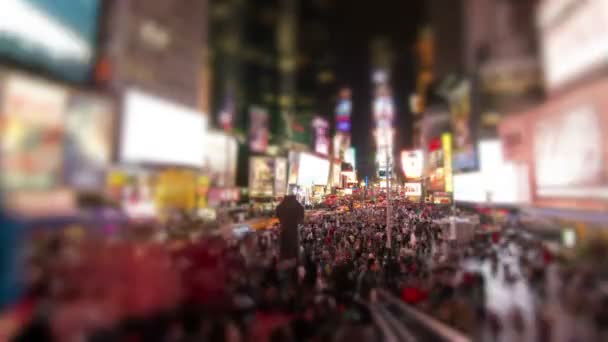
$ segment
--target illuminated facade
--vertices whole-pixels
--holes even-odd
[[[396,113],[395,111],[390,82],[392,67],[394,59],[393,51],[389,41],[380,37],[371,42],[371,57],[373,66],[372,75],[372,81],[374,85],[374,96],[372,108],[372,112],[375,128],[373,132],[376,144],[376,157],[375,161],[376,169],[376,176],[382,179],[393,178],[394,154],[394,133],[393,124]]]

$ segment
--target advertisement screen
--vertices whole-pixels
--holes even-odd
[[[429,145],[429,158],[428,162],[429,170],[428,189],[431,191],[445,191],[444,162],[444,151],[442,147],[442,143],[441,138],[432,139]]]
[[[329,132],[329,123],[326,119],[316,116],[313,121],[312,124],[315,134],[315,152],[324,155],[329,155],[330,145]]]
[[[250,138],[250,150],[254,152],[261,153],[265,153],[268,146],[269,135],[268,124],[268,113],[265,109],[255,106],[250,107],[250,130],[249,134]]]
[[[343,179],[348,183],[357,183],[357,180],[355,172],[351,171],[342,171],[341,176],[342,174]]]
[[[349,100],[341,100],[338,104],[336,110],[336,127],[337,131],[346,132],[350,132],[351,128],[350,114],[352,109],[352,102]]]
[[[350,135],[338,132],[333,138],[333,155],[334,159],[340,159],[346,161],[348,149],[351,144],[351,139]]]
[[[235,138],[220,131],[211,131],[206,134],[205,141],[205,150],[204,165],[208,170],[212,185],[222,187],[231,187],[235,185],[237,164],[238,144]]]
[[[222,129],[226,132],[231,132],[233,128],[233,125],[235,117],[235,111],[236,111],[235,107],[234,98],[230,92],[225,96],[223,106],[221,110],[219,115],[218,120]]]
[[[405,182],[404,187],[405,196],[421,196],[422,194],[422,188],[421,183],[406,183]]]
[[[407,180],[408,179],[416,179],[422,177],[423,165],[423,154],[421,150],[415,150],[413,151],[402,151],[401,154],[402,170]]]
[[[604,173],[605,160],[603,150],[602,123],[599,112],[592,106],[582,106],[565,112],[557,116],[539,120],[535,126],[534,133],[535,176],[538,195],[542,197],[559,197],[608,198],[608,182]]]
[[[276,170],[275,169],[275,159],[271,157],[251,157],[250,160],[249,171],[250,169],[249,181],[250,197],[254,198],[258,197],[273,197],[274,193],[274,178]]]
[[[6,81],[2,95],[3,100],[1,108],[2,128],[2,173],[4,190],[35,190],[48,189],[58,185],[61,179],[64,132],[64,112],[68,93],[64,89],[31,79],[11,75]]]
[[[290,185],[297,185],[298,183],[299,161],[299,154],[298,152],[290,151],[288,157],[289,166],[288,183]]]
[[[347,149],[345,154],[344,159],[345,162],[351,164],[355,169],[356,165],[356,151],[354,147],[351,147]]]
[[[452,134],[448,133],[444,133],[441,138],[442,142],[444,163],[444,168],[445,190],[447,192],[453,192],[453,178],[452,165],[453,161],[452,154]]]
[[[277,197],[286,195],[287,190],[287,158],[276,158],[275,161],[274,196]]]
[[[336,187],[340,187],[341,186],[340,182],[341,178],[341,167],[340,163],[334,163],[332,166],[332,185]]]
[[[460,85],[453,90],[449,95],[449,100],[451,124],[453,135],[453,167],[455,172],[459,172],[472,171],[477,169],[476,143],[475,143],[471,105],[471,94],[470,83],[464,80]]]
[[[193,110],[135,90],[129,90],[126,95],[121,134],[121,143],[120,154],[122,162],[133,163],[158,163],[202,167],[204,158],[204,141],[207,122],[205,117],[200,113]]]
[[[83,81],[88,78],[94,59],[95,40],[97,32],[97,19],[100,0],[1,0],[0,5],[0,54],[12,60],[49,71],[53,74],[70,81]]]
[[[480,159],[480,170],[477,172],[466,173],[454,175],[454,199],[457,201],[477,203],[482,203],[491,202],[505,204],[520,204],[529,202],[528,170],[525,165],[512,162],[506,161],[502,153],[500,141],[494,140],[480,141],[478,148]]]
[[[544,67],[546,84],[550,88],[556,88],[588,72],[608,63],[608,2],[603,0],[593,1],[578,1],[550,0],[541,3],[538,13],[538,22],[541,34],[542,56]]]
[[[336,107],[336,130],[339,132],[343,132],[348,133],[351,129],[351,116],[352,108],[351,93],[351,89],[345,88],[340,91],[340,98]]]
[[[391,96],[389,87],[385,84],[382,84],[377,86],[375,98],[373,104],[373,111],[374,119],[376,126],[381,129],[391,128],[395,113],[394,112],[394,106],[392,96]]]
[[[330,164],[329,160],[307,153],[301,153],[299,160],[298,185],[302,186],[321,185],[327,185],[328,179],[329,178]]]
[[[113,132],[113,106],[109,101],[96,97],[85,95],[74,95],[68,100],[66,111],[66,130],[64,160],[64,167],[66,184],[79,189],[101,189],[104,184],[106,170],[111,160]]]

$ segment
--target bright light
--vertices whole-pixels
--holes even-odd
[[[525,189],[527,186],[527,169],[519,167],[513,163],[504,161],[500,142],[496,140],[479,142],[480,172],[467,173],[454,175],[454,198],[458,201],[483,203],[490,199],[496,203],[525,203],[528,199]]]
[[[89,62],[92,56],[92,52],[89,44],[83,39],[62,23],[25,1],[19,0],[2,0],[0,7],[0,36],[19,37],[34,47],[43,47],[52,57],[57,59],[70,58],[77,59],[81,62]]]
[[[402,151],[401,154],[402,169],[406,178],[410,179],[414,179],[422,177],[423,165],[423,154],[421,150],[415,150],[413,151]]]
[[[405,183],[405,195],[408,196],[421,196],[422,194],[422,188],[421,183]]]
[[[137,163],[143,163],[147,162],[169,164],[188,165],[202,167],[204,155],[204,141],[207,122],[205,117],[200,113],[185,107],[131,89],[127,94],[121,136],[121,159],[126,162]]]
[[[566,247],[570,248],[575,246],[576,242],[576,231],[572,229],[564,229],[562,232],[562,242]]]
[[[330,168],[330,164],[329,160],[306,153],[301,153],[299,159],[299,173],[297,179],[298,185],[302,186],[321,185],[326,185],[328,180]]]

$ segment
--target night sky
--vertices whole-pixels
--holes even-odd
[[[337,71],[337,78],[339,85],[350,86],[353,90],[352,142],[357,151],[357,166],[360,178],[374,175],[374,142],[371,134],[372,122],[371,104],[372,98],[371,67],[369,43],[374,37],[381,36],[390,39],[396,58],[391,83],[395,100],[397,118],[395,123],[396,131],[395,152],[412,145],[411,136],[412,127],[408,101],[415,84],[413,53],[413,48],[417,31],[424,21],[423,0],[377,0],[370,2],[366,1],[336,0],[337,4],[330,23],[332,40],[338,62]]]

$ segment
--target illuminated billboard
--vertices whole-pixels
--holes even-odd
[[[405,183],[404,186],[404,190],[405,196],[409,196],[418,197],[422,195],[422,187],[421,183],[411,182],[413,183]]]
[[[454,200],[463,202],[482,203],[489,202],[505,204],[521,204],[529,202],[529,191],[527,166],[505,160],[501,147],[500,141],[496,140],[489,140],[479,142],[480,169],[479,172],[466,173],[454,175]]]
[[[250,120],[249,141],[250,150],[257,153],[265,153],[268,146],[269,134],[268,122],[269,118],[268,113],[265,109],[257,106],[252,106],[249,112],[250,116]]]
[[[472,114],[471,88],[469,81],[462,81],[454,90],[449,93],[449,102],[451,127],[453,134],[453,167],[455,172],[473,171],[477,169],[478,165],[476,143]]]
[[[453,184],[452,161],[453,163],[452,156],[452,133],[444,133],[441,138],[443,150],[444,166],[445,192],[453,192]]]
[[[333,155],[334,159],[339,159],[344,160],[347,156],[346,157],[347,150],[350,146],[350,139],[351,139],[350,135],[338,132],[333,139]]]
[[[401,156],[402,170],[407,180],[408,179],[417,179],[422,176],[423,168],[423,152],[420,150],[415,150],[413,151],[402,151]]]
[[[83,82],[89,78],[95,55],[98,16],[101,0],[83,0],[79,1],[63,0],[1,0],[0,5],[0,55],[17,62],[40,68],[69,81]]]
[[[333,163],[332,166],[332,185],[335,187],[340,187],[341,185],[341,164],[339,163]]]
[[[431,191],[444,192],[446,187],[444,172],[445,165],[444,156],[444,151],[441,138],[439,137],[430,140],[428,148],[428,170],[427,189]]]
[[[290,151],[288,155],[288,164],[289,169],[287,183],[288,181],[288,185],[297,185],[298,180],[299,164],[299,153],[294,151]]]
[[[343,132],[347,133],[351,131],[351,116],[352,108],[351,93],[350,89],[345,88],[341,90],[340,94],[340,98],[336,107],[336,130],[339,132]]]
[[[207,124],[207,120],[202,114],[191,109],[135,90],[129,90],[126,94],[121,133],[121,143],[120,154],[122,162],[133,163],[154,163],[202,167],[205,149],[204,142]]]
[[[344,160],[345,162],[352,165],[354,169],[355,167],[356,169],[356,151],[354,147],[351,147],[346,150],[346,155],[345,153]]]
[[[234,101],[234,97],[230,91],[224,98],[224,102],[218,118],[220,125],[225,132],[230,132],[232,131],[235,118],[235,114],[236,110]]]
[[[103,188],[106,170],[111,160],[113,134],[113,103],[101,98],[82,94],[77,94],[70,97],[66,106],[66,131],[64,157],[64,171],[65,183],[73,188],[92,190]]]
[[[315,148],[315,152],[324,155],[329,155],[330,150],[329,127],[329,122],[325,119],[319,116],[318,116],[313,119],[312,124],[315,134],[315,142],[314,140]]]
[[[297,184],[301,186],[322,185],[327,185],[330,169],[330,164],[329,160],[307,153],[300,153],[299,157],[298,168]]]
[[[273,197],[274,195],[275,162],[274,158],[270,157],[250,157],[249,174],[249,193],[251,198],[266,197]]]
[[[390,128],[394,119],[394,107],[393,100],[390,94],[390,91],[387,85],[381,85],[377,87],[376,96],[373,105],[373,110],[374,120],[376,125],[379,129]]]
[[[209,174],[212,186],[231,187],[235,185],[237,166],[238,143],[235,138],[221,131],[209,131],[206,136],[205,141],[205,149],[204,164]]]
[[[586,105],[564,110],[561,114],[539,119],[533,129],[534,141],[533,154],[535,162],[535,168],[536,192],[539,197],[584,198],[608,198],[605,176],[605,159],[604,142],[605,138],[602,134],[602,115],[594,106]]]
[[[68,94],[65,89],[32,79],[15,76],[8,77],[3,88],[0,113],[3,120],[1,139],[2,139],[2,179],[4,190],[47,190],[58,185],[61,179],[64,133],[64,112]]]
[[[608,2],[603,0],[591,1],[583,1],[547,0],[540,3],[538,12],[537,23],[540,29],[540,37],[545,80],[548,88],[552,90],[568,83],[594,70],[598,70],[608,63]]]
[[[261,156],[250,157],[249,181],[250,197],[254,198],[271,197],[280,197],[285,195],[287,191],[288,179],[288,161],[286,158],[280,158]],[[294,170],[297,174],[297,163]],[[289,171],[292,172],[292,168]]]
[[[341,176],[345,179],[346,183],[352,184],[353,183],[357,183],[357,179],[356,174],[354,171],[342,171]]]

